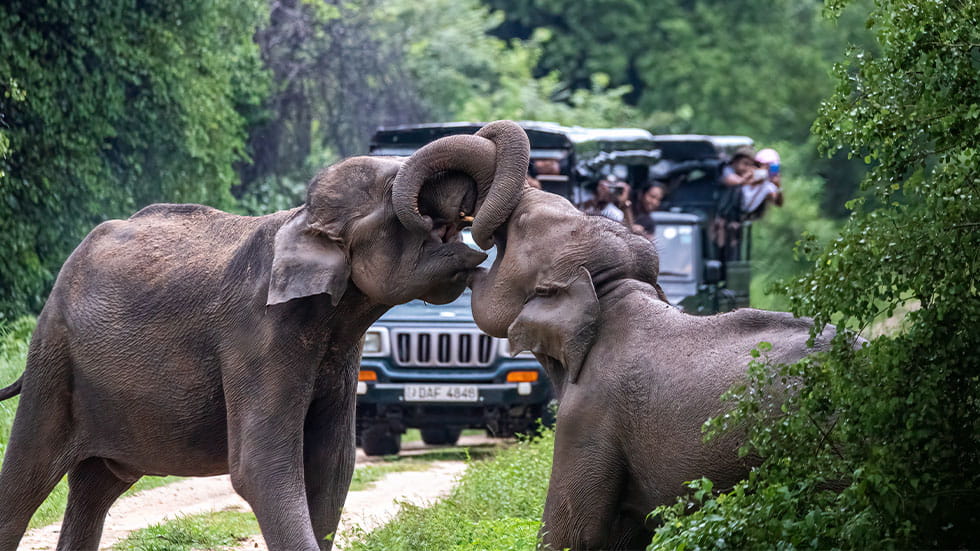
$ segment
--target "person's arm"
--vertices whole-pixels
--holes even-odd
[[[784,200],[782,192],[777,188],[776,190],[770,193],[768,197],[777,207],[782,207]]]
[[[623,211],[624,215],[623,224],[628,228],[632,229],[634,221],[633,206],[630,197],[631,187],[627,184],[625,184],[621,193],[616,198],[617,206]]]
[[[761,176],[757,176],[754,170],[747,173],[743,176],[738,175],[731,167],[726,167],[723,171],[722,176],[720,180],[723,185],[733,187],[756,184],[765,181],[765,177]]]
[[[736,187],[744,185],[746,183],[744,178],[738,175],[733,168],[729,166],[724,166],[720,180],[723,185],[731,187]]]

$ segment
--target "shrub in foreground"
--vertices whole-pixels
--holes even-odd
[[[968,549],[980,548],[980,412],[980,252],[980,124],[980,92],[976,43],[980,45],[980,5],[974,2],[959,3],[916,0],[875,0],[868,20],[881,52],[855,51],[838,71],[838,87],[813,127],[829,153],[843,147],[864,157],[872,168],[862,186],[868,198],[849,203],[854,212],[838,237],[823,250],[804,240],[801,249],[814,260],[813,269],[790,285],[789,296],[794,312],[813,317],[818,327],[828,323],[861,331],[880,317],[911,309],[897,332],[876,338],[856,352],[843,337],[819,360],[769,371],[757,366],[751,384],[732,395],[738,400],[733,417],[721,423],[749,425],[749,449],[765,459],[759,471],[733,491],[715,497],[697,482],[699,511],[685,516],[686,504],[658,511],[667,522],[655,537],[652,548],[720,549],[725,548]],[[804,384],[772,422],[759,415],[765,376],[797,376]],[[829,7],[839,11],[849,0],[828,0]]]

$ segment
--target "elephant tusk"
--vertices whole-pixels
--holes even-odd
[[[462,222],[468,225],[471,225],[474,220],[474,216],[470,216],[466,215],[466,213],[461,211],[459,214],[460,217]]]

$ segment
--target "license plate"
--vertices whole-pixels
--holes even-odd
[[[404,392],[404,397],[405,401],[414,402],[474,402],[478,401],[479,393],[476,386],[461,385],[406,385]]]

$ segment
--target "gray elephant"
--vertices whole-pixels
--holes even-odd
[[[811,323],[788,314],[746,309],[709,317],[688,316],[669,305],[657,283],[659,261],[653,244],[606,218],[582,215],[562,197],[527,187],[505,227],[496,232],[497,257],[491,268],[474,276],[472,305],[476,324],[490,335],[509,338],[511,354],[530,349],[548,372],[559,398],[554,460],[542,525],[543,543],[553,549],[643,549],[653,536],[646,517],[658,505],[671,503],[685,491],[684,482],[706,475],[721,489],[747,476],[750,465],[737,456],[738,436],[730,435],[703,444],[701,426],[708,418],[723,411],[720,395],[743,376],[752,351],[762,340],[774,344],[769,359],[779,363],[792,362],[806,355]],[[831,330],[819,338],[817,347],[826,346]]]
[[[15,550],[33,512],[67,471],[70,496],[57,549],[97,549],[106,513],[113,501],[143,475],[203,476],[230,473],[234,487],[252,506],[270,550],[330,549],[354,466],[355,392],[362,334],[388,307],[417,298],[440,304],[456,299],[485,255],[461,242],[459,230],[472,219],[474,240],[485,248],[517,202],[528,164],[529,146],[524,130],[507,120],[488,125],[475,136],[454,136],[435,141],[407,159],[356,157],[325,169],[312,180],[304,206],[261,217],[234,216],[200,205],[151,205],[127,220],[108,221],[95,228],[66,261],[38,321],[22,378],[0,392],[0,399],[22,394],[0,476],[0,550]]]

